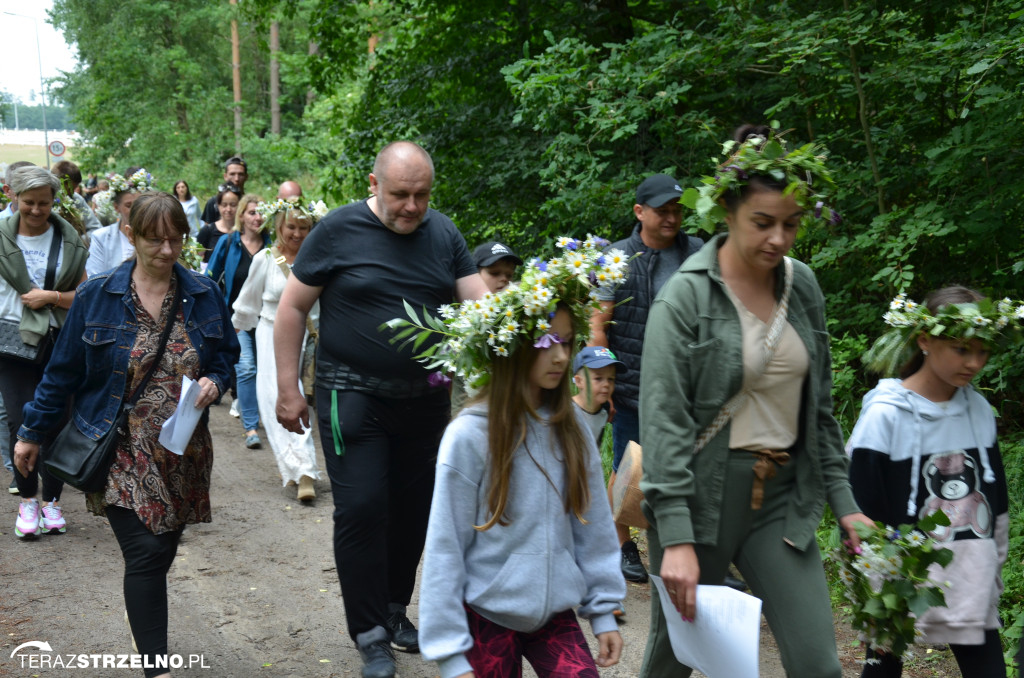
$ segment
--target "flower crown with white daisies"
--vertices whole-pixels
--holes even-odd
[[[127,178],[117,173],[110,174],[108,178],[111,193],[113,197],[120,193],[128,192],[135,193],[142,193],[153,189],[152,183],[153,179],[151,174],[142,167]]]
[[[903,292],[890,302],[889,309],[882,318],[892,329],[880,337],[863,356],[863,361],[870,371],[886,376],[895,375],[913,355],[917,347],[916,338],[921,334],[966,341],[977,339],[992,349],[1021,340],[1024,321],[1024,302],[1005,298],[996,302],[986,297],[975,302],[943,305],[934,315],[925,306],[907,298]]]
[[[806,211],[801,224],[807,226],[817,219],[824,219],[833,224],[841,223],[841,215],[827,204],[829,197],[835,189],[835,184],[825,164],[826,156],[822,147],[814,144],[807,144],[789,152],[782,136],[772,131],[768,136],[752,135],[740,144],[731,139],[722,145],[722,153],[726,159],[716,167],[714,176],[703,176],[699,188],[688,188],[680,198],[680,203],[696,211],[701,219],[701,227],[712,233],[720,222],[724,221],[727,211],[722,202],[723,196],[747,184],[752,175],[760,175],[786,184],[783,194],[793,196],[797,204]]]
[[[508,357],[525,342],[537,348],[547,348],[563,340],[551,331],[551,321],[560,302],[569,307],[578,342],[585,342],[589,335],[589,319],[593,310],[601,308],[595,294],[598,288],[616,288],[627,277],[629,258],[619,249],[603,250],[610,244],[606,240],[589,234],[585,241],[563,236],[557,239],[556,246],[562,250],[561,255],[547,261],[535,259],[526,264],[520,281],[495,294],[489,293],[480,299],[439,307],[437,319],[424,311],[422,320],[407,302],[405,306],[409,319],[397,318],[381,325],[381,329],[398,330],[391,341],[411,345],[417,351],[431,335],[438,335],[440,340],[413,356],[430,370],[438,369],[464,378],[468,387],[476,391],[490,381],[490,365],[496,359]]]
[[[271,202],[259,202],[255,210],[267,221],[280,212],[291,211],[310,219],[314,224],[324,217],[329,212],[326,204],[321,200],[316,201],[303,205],[297,196],[286,199],[279,198]]]

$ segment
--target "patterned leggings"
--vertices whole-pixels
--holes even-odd
[[[533,633],[522,633],[510,630],[486,619],[467,607],[467,618],[474,645],[466,655],[477,678],[522,678],[522,660],[524,655],[540,678],[598,678],[598,672],[585,637],[572,609],[557,614],[541,629]]]

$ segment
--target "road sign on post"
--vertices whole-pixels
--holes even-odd
[[[63,155],[66,151],[66,147],[64,143],[58,140],[54,140],[48,143],[48,150],[51,155],[59,157]]]

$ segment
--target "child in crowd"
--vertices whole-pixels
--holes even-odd
[[[599,451],[605,426],[609,420],[609,408],[610,400],[615,388],[616,375],[626,371],[626,365],[617,359],[609,348],[598,346],[586,346],[579,351],[573,363],[573,381],[578,393],[572,397],[581,417],[593,435]],[[624,616],[625,606],[620,601],[613,612],[617,616]]]
[[[488,241],[476,247],[473,251],[473,257],[479,272],[490,291],[496,293],[506,289],[514,278],[516,267],[523,264],[522,260],[511,248],[504,244],[496,241]]]
[[[588,238],[587,244],[562,238],[559,242],[583,262],[580,268],[528,265],[522,284],[497,295],[488,307],[471,302],[445,315],[448,333],[432,354],[451,356],[447,368],[467,374],[467,382],[480,392],[449,426],[441,442],[420,587],[420,647],[425,659],[438,662],[442,678],[474,675],[501,678],[521,675],[524,655],[540,677],[571,675],[598,678],[596,666],[611,666],[619,661],[622,645],[613,611],[625,595],[625,583],[618,568],[619,552],[609,507],[604,499],[603,474],[594,439],[572,401],[567,373],[574,347],[586,335],[591,304],[586,275],[589,271],[622,274],[617,265],[600,262],[600,239]],[[576,616],[588,619],[600,644],[596,664]]]
[[[945,606],[932,607],[917,619],[918,642],[950,645],[964,678],[1002,678],[1006,675],[998,631],[1000,624],[997,605],[1002,588],[1001,571],[1008,549],[1008,494],[992,408],[970,383],[986,363],[992,349],[1020,330],[1017,319],[1023,306],[1005,301],[993,304],[974,291],[963,287],[947,287],[931,293],[922,306],[899,295],[884,318],[894,328],[876,342],[864,359],[869,368],[884,375],[900,372],[900,378],[884,378],[865,396],[863,408],[847,446],[852,455],[850,479],[857,503],[869,518],[895,527],[941,510],[953,521],[949,527],[939,527],[928,535],[955,553],[952,562],[944,568],[932,567],[931,579],[944,584]],[[862,678],[898,678],[902,673],[902,658],[869,650]]]
[[[615,388],[616,374],[626,371],[626,365],[618,360],[612,351],[605,347],[589,346],[581,349],[577,354],[573,363],[573,380],[578,393],[572,398],[599,446],[604,428],[609,419],[608,404]]]
[[[473,251],[473,258],[480,274],[491,293],[495,294],[506,289],[514,278],[516,266],[523,264],[522,259],[508,246],[496,241],[488,241],[476,247]],[[467,399],[467,395],[464,379],[455,377],[451,387],[452,416],[456,414],[465,406]]]

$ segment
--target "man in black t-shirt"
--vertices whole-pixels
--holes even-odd
[[[391,648],[418,652],[418,633],[404,612],[411,598],[426,533],[438,445],[450,413],[448,390],[431,385],[423,365],[412,359],[412,350],[389,343],[392,335],[378,329],[383,322],[406,315],[402,301],[433,314],[440,304],[482,297],[487,291],[460,233],[446,216],[428,207],[433,177],[432,159],[421,147],[410,142],[393,142],[379,152],[369,179],[372,198],[331,211],[310,234],[296,258],[275,319],[275,349],[278,373],[277,418],[284,427],[298,433],[310,422],[305,399],[298,387],[300,348],[308,312],[319,299],[320,322],[316,372],[318,422],[334,501],[334,549],[349,631],[364,661],[362,678],[391,678],[396,670]]]

